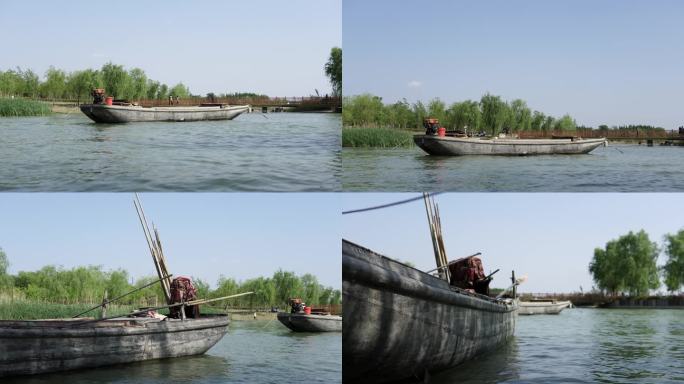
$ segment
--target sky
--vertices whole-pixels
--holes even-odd
[[[3,39],[0,55],[0,71],[18,67],[32,69],[42,76],[50,66],[69,71],[99,67],[110,61],[128,68],[139,67],[151,78],[171,86],[182,81],[195,94],[234,92],[238,91],[262,93],[272,96],[310,96],[317,88],[321,94],[330,93],[331,88],[323,69],[333,46],[341,46],[341,0],[291,0],[286,2],[274,0],[234,1],[208,0],[197,1],[167,0],[138,1],[120,0],[115,2],[78,0],[65,2],[26,0],[8,0],[0,2],[0,35],[12,37]]]
[[[560,1],[526,0],[457,1],[453,0],[413,1],[409,0],[344,0],[343,5],[344,78],[343,87],[345,96],[368,92],[382,97],[384,102],[394,102],[405,98],[410,102],[438,97],[448,103],[470,99],[479,100],[484,93],[499,95],[509,101],[518,98],[525,100],[530,108],[558,117],[568,113],[580,124],[596,127],[600,125],[649,124],[674,129],[684,124],[684,111],[681,107],[681,97],[684,86],[684,22],[684,2],[676,0],[564,0]]]
[[[664,235],[684,229],[684,194],[617,194],[581,193],[563,194],[454,193],[437,195],[435,199],[439,206],[446,251],[449,260],[480,252],[486,274],[499,268],[491,286],[503,288],[510,285],[511,270],[515,270],[517,276],[527,275],[529,280],[520,286],[519,292],[538,293],[564,293],[590,290],[594,284],[588,269],[595,248],[604,247],[607,242],[633,231],[646,230],[651,240],[662,246]],[[343,215],[341,230],[343,238],[392,258],[413,263],[416,268],[425,271],[436,267],[423,200],[407,204],[363,213]],[[358,209],[401,200],[418,194],[357,194],[343,194],[342,210]],[[658,265],[665,264],[666,256],[661,254]]]
[[[170,273],[200,278],[215,287],[220,274],[240,281],[261,276],[269,277],[280,268],[302,274],[313,273],[323,285],[341,289],[341,251],[338,195],[313,193],[297,194],[228,193],[220,194],[193,193],[189,194],[143,193],[140,197],[147,218],[157,226]],[[70,194],[17,194],[5,193],[0,195],[0,245],[10,261],[10,273],[37,270],[47,265],[60,265],[66,268],[88,265],[101,265],[107,270],[123,268],[134,278],[157,275],[133,202],[133,194],[108,194],[92,193]]]

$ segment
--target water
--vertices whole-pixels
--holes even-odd
[[[684,190],[684,147],[650,147],[634,145],[612,145],[599,148],[587,155],[570,155],[511,157],[481,156],[443,157],[428,156],[418,148],[404,149],[365,149],[345,148],[342,152],[342,188],[346,191],[445,191],[576,192],[659,192]]]
[[[672,383],[684,381],[684,310],[620,309],[566,309],[559,315],[519,316],[514,339],[507,346],[453,369],[432,376],[431,384],[462,383],[636,383]]]
[[[66,383],[74,384],[107,383],[127,384],[148,383],[168,384],[173,383],[286,383],[299,381],[309,383],[341,383],[342,356],[341,333],[294,333],[275,320],[270,321],[234,321],[228,334],[205,355],[151,361],[85,370],[3,379],[1,383],[12,384],[33,384]]]
[[[66,115],[55,114],[49,117],[0,118],[0,190],[37,191],[322,191],[339,190],[341,118],[339,114],[298,113],[244,114],[231,121],[213,121],[170,123],[162,122],[113,125],[95,124],[79,112]]]

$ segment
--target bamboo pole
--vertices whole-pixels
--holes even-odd
[[[431,208],[429,201],[429,194],[425,192],[423,194],[426,211],[430,233],[433,245],[433,250],[435,255],[435,259],[437,267],[438,268],[442,267],[439,246],[437,241]],[[444,278],[444,274],[440,271],[440,278]]]
[[[152,236],[151,231],[138,196],[136,192],[135,197],[134,204],[140,220],[143,231],[147,241],[158,275],[167,304],[171,304],[170,284],[169,280],[163,277],[168,276],[168,270],[166,270],[165,265],[160,260],[161,256],[160,255],[160,246],[158,242],[156,242]]]
[[[250,292],[246,292],[213,299],[203,299],[166,305],[157,307],[147,308],[132,312],[126,315],[121,315],[108,317],[94,320],[90,320],[77,323],[73,325],[80,325],[87,324],[104,320],[108,320],[122,317],[126,316],[130,316],[156,310],[175,307],[181,306],[196,305],[206,304],[206,303],[225,300],[255,293],[251,291]]]

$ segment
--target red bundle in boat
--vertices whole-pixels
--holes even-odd
[[[451,284],[461,288],[471,290],[480,293],[487,294],[489,280],[486,281],[486,284],[483,288],[483,284],[487,277],[484,272],[483,266],[480,258],[472,256],[449,265],[449,269],[451,277]]]
[[[191,301],[197,299],[197,292],[190,278],[184,277],[177,277],[172,280],[170,287],[171,299],[172,303],[178,303]],[[195,305],[196,306],[185,306],[185,313],[186,317],[196,318],[199,317],[199,306]],[[181,307],[172,307],[170,310],[170,317],[177,318],[181,318]]]

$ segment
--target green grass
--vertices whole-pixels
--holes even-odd
[[[343,127],[342,134],[342,143],[343,147],[356,147],[395,148],[400,147],[407,148],[414,146],[413,137],[414,133],[410,131],[393,128],[379,128],[357,127]]]
[[[32,116],[42,116],[51,114],[52,112],[50,105],[44,102],[29,100],[18,98],[14,99],[8,98],[0,98],[0,117],[9,117]]]

